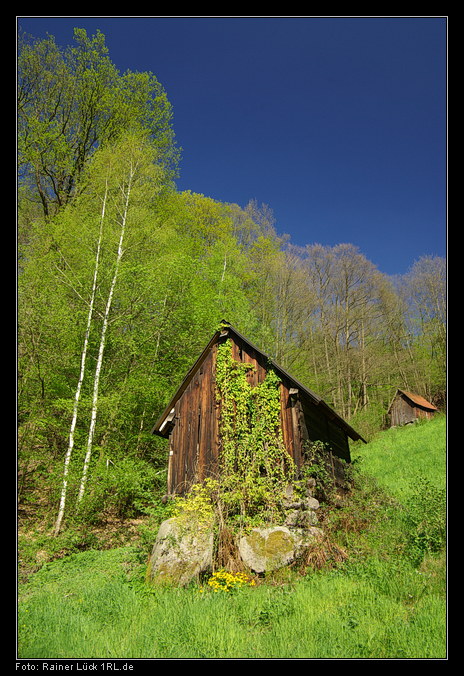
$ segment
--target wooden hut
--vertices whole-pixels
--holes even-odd
[[[404,390],[398,389],[389,408],[388,413],[391,427],[404,425],[415,421],[421,418],[431,418],[438,409],[424,398],[421,396]]]
[[[152,430],[156,434],[169,439],[168,494],[172,495],[184,493],[193,483],[201,481],[207,476],[218,476],[221,447],[220,428],[220,404],[216,395],[215,380],[215,369],[218,346],[226,340],[230,341],[233,360],[254,366],[246,373],[252,387],[264,381],[269,368],[273,369],[280,381],[280,423],[283,441],[286,449],[299,468],[304,460],[305,441],[323,441],[331,448],[330,457],[333,465],[339,458],[350,463],[349,439],[366,441],[316,394],[297,381],[229,324],[223,322],[186,376]]]

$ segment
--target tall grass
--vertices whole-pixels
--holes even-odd
[[[46,565],[24,591],[19,614],[19,657],[48,659],[71,658],[91,659],[142,658],[162,659],[351,658],[445,658],[445,625],[442,582],[432,581],[425,572],[399,567],[393,576],[391,567],[378,562],[362,574],[358,571],[317,573],[285,586],[260,585],[241,589],[236,593],[200,592],[199,588],[147,590],[136,575],[140,572],[135,564],[135,551],[127,549],[107,552],[75,554],[67,563]]]
[[[443,546],[424,548],[416,559],[408,555],[408,533],[405,529],[406,504],[415,496],[411,486],[418,474],[438,488],[444,486],[444,420],[436,420],[426,424],[385,432],[364,450],[363,472],[374,473],[392,499],[383,500],[380,488],[363,493],[357,501],[333,514],[333,527],[351,555],[345,563],[302,575],[289,573],[285,579],[259,579],[254,587],[245,586],[232,593],[194,585],[186,589],[149,587],[144,583],[145,566],[136,547],[78,553],[46,564],[20,587],[18,622],[18,657],[24,659],[307,659],[385,659],[390,658],[439,659],[446,658],[446,570]]]

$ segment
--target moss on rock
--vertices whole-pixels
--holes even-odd
[[[244,563],[252,570],[259,573],[274,570],[290,564],[298,558],[304,550],[312,544],[316,538],[322,536],[322,531],[316,528],[292,530],[282,525],[264,529],[257,528],[253,529],[250,534],[244,536],[240,539],[239,546],[240,555]]]

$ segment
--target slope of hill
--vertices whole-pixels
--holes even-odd
[[[425,480],[438,489],[443,490],[446,484],[446,416],[438,415],[434,419],[399,428],[391,428],[381,432],[366,446],[357,445],[352,451],[352,457],[355,462],[360,462],[363,471],[375,477],[380,486],[399,499],[406,499],[413,493],[419,479]]]
[[[443,417],[427,423],[381,433],[366,447],[352,452],[360,470],[355,475],[355,487],[343,506],[327,511],[327,532],[347,555],[337,560],[326,558],[323,565],[298,573],[290,571],[278,578],[258,578],[254,587],[212,593],[207,584],[183,589],[152,589],[144,583],[146,553],[137,544],[105,551],[84,551],[47,563],[20,586],[18,628],[19,658],[190,659],[305,659],[446,659],[446,564],[444,538],[445,441],[446,421]],[[420,490],[426,485],[426,500]]]

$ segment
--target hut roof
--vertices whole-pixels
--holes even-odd
[[[255,351],[274,368],[277,374],[285,378],[316,406],[320,406],[324,411],[327,417],[332,419],[339,427],[343,429],[350,438],[355,441],[360,440],[367,444],[367,442],[327,404],[323,401],[321,397],[303,385],[281,367],[270,357],[252,343],[227,322],[223,321],[222,324],[223,328],[217,331],[213,336],[195,363],[189,371],[162,414],[152,429],[152,433],[162,436],[167,436],[163,432],[164,424],[168,419],[176,403],[188,386],[197,370],[205,359],[211,348],[218,340],[230,334],[237,337]]]
[[[439,409],[429,402],[423,397],[405,390],[399,389],[395,395],[389,408],[389,413],[392,406],[398,394],[402,394],[415,404],[423,408],[434,411]]]

